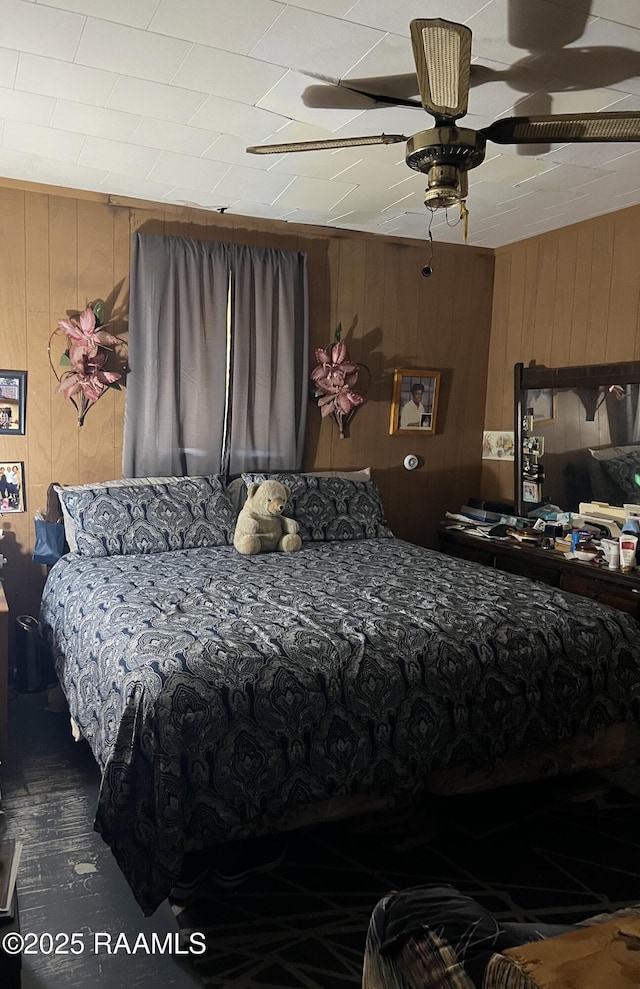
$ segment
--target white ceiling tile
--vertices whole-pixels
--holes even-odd
[[[277,205],[263,204],[245,200],[236,200],[227,211],[235,215],[243,215],[271,219],[281,219],[291,212],[287,207],[280,207]]]
[[[8,87],[13,86],[17,70],[19,52],[0,47],[0,85]]]
[[[405,35],[409,39],[409,23],[412,18],[446,17],[450,20],[463,23],[478,7],[486,5],[487,0],[479,0],[475,2],[468,0],[446,0],[446,10],[442,0],[395,0],[391,3],[387,0],[356,0],[345,15],[345,19],[387,31]]]
[[[325,108],[305,105],[305,91],[308,87],[324,85],[327,91],[334,88],[297,72],[287,72],[258,102],[258,106],[300,122],[334,131],[354,120],[364,109],[373,105],[371,99],[355,96],[353,108],[345,109]]]
[[[592,0],[591,7],[591,13],[608,20],[640,29],[640,7],[636,0]],[[564,0],[567,6],[573,6],[581,4],[584,0]]]
[[[349,181],[358,185],[371,186],[385,186],[390,189],[401,183],[411,180],[412,174],[407,167],[403,157],[400,162],[388,163],[379,158],[376,152],[384,149],[373,146],[356,149],[361,153],[360,159],[341,172],[335,172],[334,175],[344,181]],[[417,173],[412,173],[420,182],[423,187],[427,184],[424,176]],[[335,161],[334,167],[341,162]]]
[[[148,178],[154,181],[179,185],[184,185],[207,192],[213,189],[228,170],[228,165],[210,160],[167,152],[163,152],[149,173]]]
[[[95,190],[106,177],[106,172],[102,169],[85,167],[69,162],[61,162],[46,158],[39,158],[34,161],[32,176],[33,181],[71,188]]]
[[[110,172],[105,177],[101,184],[101,190],[110,194],[146,200],[153,202],[159,202],[170,196],[177,189],[174,185],[161,183],[116,173]]]
[[[54,58],[27,54],[22,53],[19,59],[15,81],[15,88],[21,90],[69,100],[81,101],[89,105],[104,106],[117,78],[116,73],[79,65]]]
[[[163,198],[175,204],[212,210],[225,211],[232,205],[230,202],[218,197],[216,191],[208,191],[173,185]]]
[[[286,118],[265,109],[255,107],[213,96],[210,96],[188,122],[194,126],[218,131],[246,139],[248,144],[259,144],[272,135],[287,122]]]
[[[277,204],[281,206],[289,206],[297,209],[332,210],[343,197],[351,191],[353,187],[349,184],[333,181],[303,177],[297,177],[285,190],[277,200]]]
[[[434,119],[421,108],[415,110],[411,108],[397,107],[391,107],[376,103],[372,108],[361,113],[347,124],[336,129],[335,136],[340,137],[387,134],[399,134],[409,137],[418,132],[430,129],[434,126]],[[401,157],[404,157],[404,143],[396,146],[401,149]]]
[[[132,146],[123,142],[111,141],[95,137],[87,137],[78,162],[89,167],[101,167],[108,171],[118,172],[136,178],[146,178],[161,154],[155,150]]]
[[[205,153],[220,137],[219,133],[168,121],[146,117],[141,119],[139,124],[130,137],[131,143],[142,146],[194,156],[199,156]]]
[[[386,77],[394,75],[409,76],[410,80],[403,80],[402,91],[397,94],[405,98],[419,98],[419,90],[410,40],[407,35],[387,34],[346,73],[343,81],[348,83],[357,79],[380,78],[383,83]],[[371,90],[368,86],[366,92],[381,92],[386,93],[386,89]]]
[[[117,141],[128,141],[142,119],[137,115],[100,107],[90,106],[66,100],[57,100],[51,119],[51,126],[81,134],[85,134]]]
[[[551,112],[555,114],[566,114],[598,112],[607,109],[611,102],[611,91],[602,89],[593,89],[588,91],[557,93],[552,94]]]
[[[158,5],[159,0],[108,0],[108,4],[101,0],[35,0],[38,4],[55,8],[63,7],[67,10],[102,19],[140,28],[147,28]]]
[[[25,3],[20,0],[0,0],[0,36],[4,47],[31,53],[45,55],[54,53],[58,58],[72,60],[85,22],[84,17],[58,9],[53,10],[34,3]]]
[[[481,167],[482,171],[482,179],[487,181],[502,182],[511,185],[515,185],[554,167],[553,163],[530,158],[499,154],[485,160]]]
[[[55,100],[39,95],[28,93],[19,92],[1,86],[0,91],[0,117],[32,123],[45,125],[49,123],[55,106]]]
[[[615,143],[602,142],[569,144],[559,148],[554,148],[544,156],[544,160],[557,163],[581,165],[579,166],[600,169],[606,169],[609,163],[615,171],[616,167],[615,162],[623,156],[633,152],[636,148],[637,144],[625,142]]]
[[[159,119],[182,123],[188,122],[207,99],[207,95],[167,85],[119,76],[107,101],[109,107]]]
[[[270,204],[277,202],[281,205],[280,196],[294,180],[294,176],[280,173],[259,171],[254,169],[237,166],[226,174],[217,185],[215,189],[216,195],[228,198],[248,200]]]
[[[356,147],[333,150],[325,150],[283,155],[273,166],[273,170],[282,171],[319,178],[339,178],[343,181],[355,184],[362,182],[377,183],[382,177],[382,170],[386,169],[389,186],[397,177],[406,178],[407,171],[404,161],[404,149],[401,153],[402,163],[399,167],[393,163],[393,158],[384,153],[396,148],[391,146]]]
[[[391,188],[382,189],[369,186],[357,186],[330,209],[333,213],[342,214],[349,210],[369,212],[373,210],[384,211],[399,201],[407,199],[410,204],[420,205],[422,198],[420,192],[408,190],[406,195],[399,193],[397,188]]]
[[[606,171],[614,169],[617,174],[624,175],[629,174],[636,175],[640,174],[640,150],[629,150],[630,146],[627,144],[627,152],[616,159],[602,165],[601,168]]]
[[[90,18],[88,18],[73,60],[80,64],[101,68],[137,78],[160,82],[169,82],[190,48],[189,43],[157,34],[153,34],[134,28]]]
[[[534,176],[526,181],[532,189],[541,191],[550,190],[566,190],[573,191],[596,180],[602,173],[595,170],[569,165],[557,165],[538,175]]]
[[[339,78],[355,65],[373,47],[385,36],[377,30],[296,8],[287,7],[277,20],[250,52],[255,57],[282,66],[289,66],[300,71],[315,72],[333,78]]]
[[[0,147],[0,175],[10,178],[14,178],[27,180],[31,179],[36,158],[33,154],[12,150],[4,147]],[[4,120],[0,125],[0,135],[3,135],[4,125]]]
[[[48,127],[17,121],[6,120],[3,135],[3,146],[11,149],[33,154],[38,157],[55,159],[59,161],[76,162],[86,139],[82,136]]]
[[[94,0],[0,0],[0,159],[0,174],[169,203],[192,201],[209,210],[225,206],[245,215],[425,238],[425,222],[443,241],[461,242],[458,210],[427,212],[423,205],[426,176],[406,168],[404,144],[278,155],[247,155],[246,145],[386,133],[413,134],[433,126],[431,115],[358,97],[330,83],[337,78],[382,94],[417,95],[409,32],[411,17],[445,17],[470,24],[474,34],[470,109],[460,126],[477,130],[506,115],[640,109],[640,4],[633,0],[448,0],[444,11],[441,0],[236,0],[112,0],[107,5]],[[640,142],[488,147],[486,161],[469,174],[470,242],[492,247],[637,202],[640,198]],[[211,185],[219,183],[221,203]]]
[[[287,70],[247,56],[213,49],[202,45],[194,45],[172,79],[172,84],[245,103],[254,104],[274,86]]]
[[[285,4],[268,0],[234,0],[233,4],[227,0],[162,0],[150,25],[151,30],[177,38],[182,38],[232,52],[247,54],[285,9]]]

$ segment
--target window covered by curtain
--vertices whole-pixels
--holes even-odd
[[[138,233],[132,243],[129,353],[123,455],[123,476],[145,476],[237,472],[246,469],[300,468],[306,415],[308,330],[306,254]]]

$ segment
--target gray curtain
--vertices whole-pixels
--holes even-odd
[[[301,465],[306,409],[308,330],[306,255],[292,252],[249,248],[244,246],[138,233],[133,236],[131,268],[129,354],[130,370],[127,379],[123,455],[123,476],[187,475],[279,467],[295,469]]]
[[[233,343],[228,470],[232,475],[245,470],[295,470],[301,466],[308,399],[308,327],[306,255],[269,249],[260,250],[239,246],[234,260],[231,302],[232,339]]]

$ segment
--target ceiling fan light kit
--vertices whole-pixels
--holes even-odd
[[[640,112],[611,112],[537,116],[523,116],[500,119],[478,131],[457,126],[457,120],[467,113],[470,79],[472,31],[464,25],[439,19],[415,19],[410,22],[410,33],[422,108],[435,119],[435,127],[407,137],[396,134],[253,146],[246,149],[250,153],[269,154],[406,142],[406,162],[409,167],[428,176],[424,204],[431,210],[444,209],[459,204],[466,219],[465,201],[468,193],[468,172],[483,163],[487,141],[505,145],[601,142],[640,142]],[[397,104],[406,105],[407,101],[399,99]]]

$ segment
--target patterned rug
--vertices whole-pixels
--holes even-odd
[[[625,791],[615,777],[584,777],[565,783],[554,781],[483,794],[439,800],[421,813],[323,826],[289,835],[287,859],[272,873],[253,877],[235,890],[205,889],[186,909],[173,908],[182,932],[205,931],[208,951],[196,964],[204,986],[214,989],[350,989],[360,985],[366,931],[373,906],[387,891],[428,883],[449,883],[478,900],[500,919],[574,922],[598,913],[640,902],[640,798]]]

